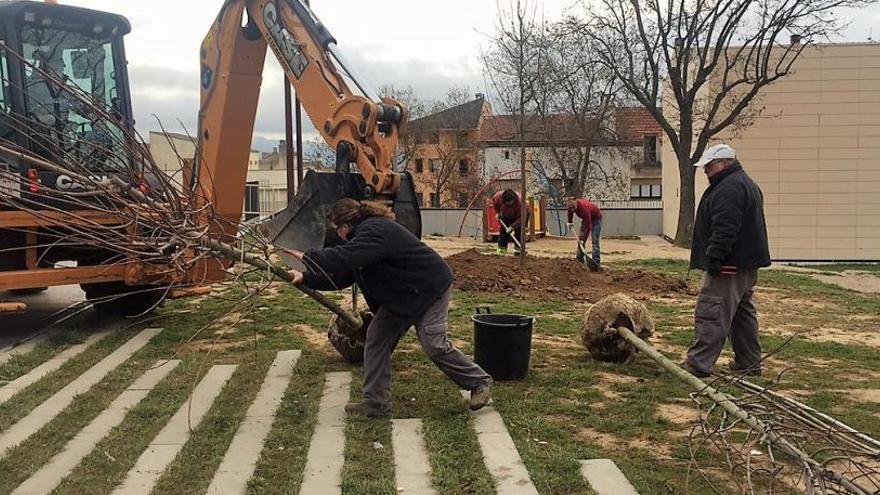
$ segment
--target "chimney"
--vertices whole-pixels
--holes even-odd
[[[801,40],[802,39],[800,34],[792,34],[790,37],[790,44],[792,45],[796,45],[800,44]]]

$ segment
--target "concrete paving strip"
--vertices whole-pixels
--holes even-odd
[[[116,398],[108,407],[65,446],[63,450],[12,492],[12,495],[49,495],[95,447],[102,440],[116,427],[121,424],[128,412],[135,407],[172,371],[180,364],[179,360],[159,361]]]
[[[6,363],[16,356],[26,354],[31,352],[39,345],[48,339],[48,334],[43,333],[32,338],[31,339],[16,346],[10,346],[0,349],[0,366]]]
[[[214,365],[195,388],[187,401],[183,404],[150,444],[127,475],[123,483],[112,492],[115,495],[131,495],[140,494],[147,495],[151,493],[156,483],[190,438],[191,432],[197,428],[236,369],[237,365]]]
[[[269,370],[254,401],[249,408],[230,445],[207,491],[207,495],[244,495],[247,490],[247,485],[255,470],[266,439],[270,432],[276,415],[293,374],[297,362],[301,355],[299,349],[279,352]]]
[[[121,364],[146,345],[152,338],[161,333],[163,329],[145,329],[125,343],[37,407],[29,414],[6,430],[0,437],[0,459],[4,458],[12,449],[48,424],[73,402],[76,396],[87,392]]]
[[[90,335],[82,344],[74,345],[70,347],[24,375],[14,380],[0,388],[0,404],[4,403],[20,391],[35,383],[49,374],[57,370],[72,358],[80,354],[96,343],[111,334],[108,330]]]
[[[345,416],[344,407],[350,396],[351,373],[346,372],[327,373],[323,394],[319,406],[317,422],[308,452],[303,481],[299,493],[303,495],[319,494],[324,495],[341,494],[341,477],[344,460],[345,432]]]
[[[580,461],[581,465],[581,474],[597,495],[638,495],[636,490],[612,460],[608,459],[594,459],[592,460]]]
[[[431,484],[431,471],[422,434],[423,428],[422,419],[397,419],[392,421],[392,436],[396,484],[398,493],[402,495],[432,495],[436,493]]]
[[[496,481],[496,490],[498,494],[509,495],[539,495],[532,481],[500,414],[492,406],[488,406],[473,413],[474,425],[487,469]],[[469,400],[469,392],[461,391],[463,397]]]

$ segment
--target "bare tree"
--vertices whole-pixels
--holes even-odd
[[[610,69],[630,94],[650,112],[662,128],[677,156],[680,180],[680,207],[676,243],[689,246],[692,236],[695,204],[694,169],[691,165],[706,149],[711,139],[723,131],[749,125],[760,110],[751,105],[764,88],[790,73],[806,46],[840,31],[844,25],[837,13],[837,8],[866,6],[876,0],[666,0],[599,0],[588,5],[588,19],[581,24],[581,33],[596,43],[598,59]]]
[[[633,158],[626,155],[621,138],[615,130],[613,121],[617,107],[626,102],[620,95],[621,85],[611,70],[597,61],[595,42],[583,34],[577,23],[566,19],[548,26],[541,49],[540,63],[532,65],[536,85],[536,127],[549,160],[547,171],[553,179],[560,179],[565,196],[585,196],[609,199],[620,191],[628,191],[628,173],[611,164]]]
[[[534,105],[538,98],[538,75],[540,70],[533,70],[542,63],[542,48],[545,42],[544,20],[537,20],[534,7],[529,0],[508,0],[506,7],[498,1],[498,18],[494,34],[490,37],[490,47],[482,56],[486,75],[501,105],[508,113],[516,115],[520,153],[522,212],[522,218],[526,217],[526,191],[527,187],[526,170],[526,122],[527,114],[534,114]],[[521,265],[525,260],[525,228],[523,228],[520,241],[521,249]]]

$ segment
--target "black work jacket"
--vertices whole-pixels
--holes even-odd
[[[360,287],[372,311],[376,312],[381,307],[399,317],[415,318],[420,316],[445,293],[452,283],[452,271],[439,254],[427,246],[405,228],[393,220],[379,217],[369,217],[351,228],[347,242],[336,247],[308,251],[305,262],[311,270],[304,274],[304,285],[315,290],[336,290],[348,287],[355,283]]]
[[[771,262],[770,257],[767,232],[763,209],[763,195],[761,190],[743,169],[740,164],[736,163],[710,178],[710,186],[703,195],[698,208],[695,223],[690,263],[692,269],[708,270],[711,258],[719,259],[724,266],[734,266],[740,269],[751,269],[769,266]]]

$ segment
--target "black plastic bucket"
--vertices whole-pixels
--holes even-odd
[[[475,362],[480,366],[497,381],[523,379],[528,375],[532,332],[535,318],[521,315],[501,314],[492,314],[488,308],[477,308],[476,313],[471,317],[474,324],[474,346]]]

